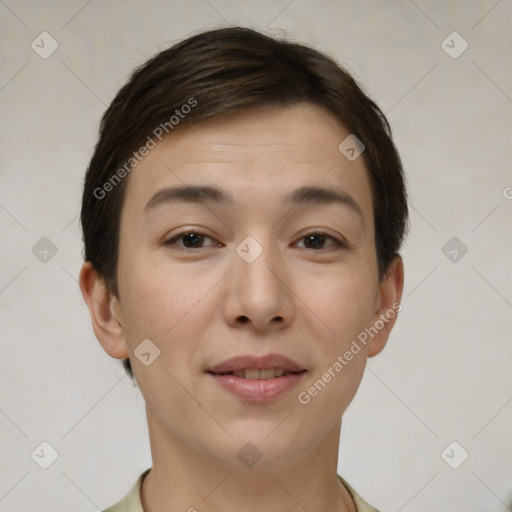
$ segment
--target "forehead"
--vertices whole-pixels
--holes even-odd
[[[214,185],[233,193],[234,200],[246,204],[253,198],[282,198],[284,192],[304,186],[321,186],[340,189],[355,199],[365,216],[371,216],[371,189],[363,158],[350,161],[339,151],[338,146],[350,133],[332,114],[317,106],[304,104],[291,107],[270,108],[241,112],[180,128],[156,145],[130,173],[123,208],[143,212],[148,202],[159,189],[173,185]]]

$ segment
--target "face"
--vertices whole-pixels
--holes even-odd
[[[347,360],[344,356],[358,338],[396,300],[402,289],[395,279],[379,283],[375,246],[371,188],[362,157],[350,162],[337,148],[350,133],[326,111],[307,105],[246,112],[184,128],[160,143],[130,173],[121,218],[118,270],[119,298],[111,301],[112,309],[123,328],[116,338],[102,344],[113,357],[130,357],[133,371],[147,405],[148,421],[171,441],[228,466],[241,465],[236,453],[250,440],[263,454],[263,468],[274,468],[310,454],[340,422],[340,418],[357,391],[367,358],[382,349],[391,327],[391,321]],[[280,378],[271,373],[242,373],[219,376],[234,365],[210,373],[215,366],[237,356],[256,357],[239,363],[246,368],[285,367],[283,356],[298,365]],[[146,339],[145,358],[154,362],[146,366],[133,354]],[[202,193],[183,187],[207,187]]]

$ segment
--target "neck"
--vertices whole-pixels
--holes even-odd
[[[285,510],[291,512],[310,510],[329,510],[343,512],[356,512],[355,506],[350,495],[337,476],[337,463],[341,422],[336,425],[319,444],[304,457],[284,466],[263,456],[260,462],[251,468],[229,466],[211,455],[205,454],[191,446],[187,446],[172,434],[166,431],[150,409],[146,407],[153,464],[152,469],[143,481],[141,492],[141,501],[145,512],[195,511],[216,512],[231,510],[278,512]],[[267,459],[265,464],[260,463]]]

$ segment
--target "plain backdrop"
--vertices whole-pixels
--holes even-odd
[[[348,68],[387,115],[405,166],[410,197],[411,230],[403,251],[406,275],[403,309],[386,350],[369,362],[360,390],[344,417],[338,470],[366,500],[384,512],[505,511],[512,503],[512,345],[511,341],[512,307],[512,177],[510,159],[512,124],[512,1],[456,1],[214,0],[164,1],[77,0],[37,2],[6,0],[0,2],[1,63],[0,76],[1,131],[0,202],[1,249],[0,260],[0,512],[100,511],[122,497],[151,462],[143,400],[118,362],[105,354],[96,339],[76,281],[83,258],[78,216],[83,176],[95,143],[100,117],[133,68],[164,48],[199,31],[236,23],[313,45]],[[58,457],[47,470],[39,466],[36,454],[54,449]]]

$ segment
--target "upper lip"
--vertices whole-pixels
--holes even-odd
[[[269,354],[264,356],[258,357],[250,355],[236,356],[215,365],[207,368],[206,372],[218,374],[248,369],[256,369],[260,370],[273,369],[283,369],[290,372],[299,372],[305,370],[300,364],[286,357],[279,354]]]

